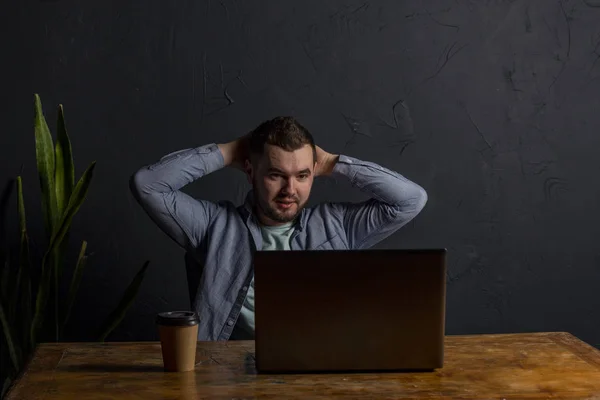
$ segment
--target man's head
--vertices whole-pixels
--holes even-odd
[[[250,160],[246,162],[245,168],[249,180],[253,185],[256,208],[260,221],[267,225],[276,225],[292,221],[297,216],[308,201],[314,177],[316,158],[316,147],[312,136],[308,130],[291,117],[278,117],[262,123],[250,133],[249,142]]]

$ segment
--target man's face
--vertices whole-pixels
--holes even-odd
[[[314,178],[315,163],[311,146],[307,145],[297,150],[290,152],[279,147],[267,144],[264,149],[263,155],[252,164],[247,164],[248,177],[253,186],[259,218],[264,225],[276,225],[292,221],[300,212],[307,202],[309,197]]]

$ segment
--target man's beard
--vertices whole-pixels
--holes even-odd
[[[265,216],[274,221],[284,223],[291,222],[298,216],[302,209],[303,205],[299,203],[298,199],[294,198],[293,200],[295,203],[297,208],[295,213],[291,214],[279,212],[278,210],[271,206],[269,202],[262,199],[257,191],[254,191],[255,202],[258,206]],[[281,199],[283,198],[280,196],[274,200]]]

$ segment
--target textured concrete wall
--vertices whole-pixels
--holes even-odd
[[[32,125],[32,95],[40,92],[52,129],[58,103],[64,104],[79,176],[92,160],[99,162],[89,197],[74,222],[71,260],[75,260],[78,244],[85,238],[92,254],[74,313],[73,339],[89,339],[144,259],[152,264],[138,300],[112,340],[142,340],[155,338],[153,318],[156,311],[188,307],[183,255],[134,203],[127,186],[130,173],[170,151],[235,138],[265,119],[281,114],[295,114],[314,134],[325,150],[374,161],[399,171],[428,189],[429,203],[419,218],[378,247],[448,247],[449,255],[447,333],[517,332],[555,330],[569,331],[595,345],[600,345],[599,249],[596,243],[600,234],[597,184],[600,111],[600,5],[599,1],[515,0],[344,1],[148,1],[132,2],[21,1],[4,3],[0,15],[2,66],[0,101],[2,120],[0,174],[2,185],[23,169],[31,235],[39,253],[43,247]],[[248,187],[242,175],[225,169],[186,189],[189,193],[214,200],[223,198],[241,202]],[[312,201],[363,198],[344,184],[330,186],[317,182]],[[14,234],[15,218],[12,210],[7,221]]]

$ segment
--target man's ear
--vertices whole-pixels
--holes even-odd
[[[253,166],[250,160],[246,158],[244,166],[244,170],[246,174],[248,181],[248,182],[252,184],[253,180],[254,171]]]

